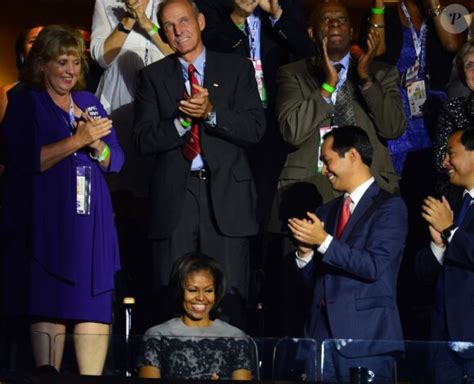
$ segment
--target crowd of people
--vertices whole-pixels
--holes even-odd
[[[319,0],[309,9],[299,0],[96,0],[89,52],[80,30],[66,25],[33,26],[22,33],[17,44],[18,82],[2,87],[0,111],[2,154],[0,158],[3,315],[28,316],[35,364],[60,368],[65,339],[58,338],[72,327],[79,373],[100,376],[104,366],[117,295],[115,278],[122,265],[126,273],[126,292],[135,295],[144,329],[159,323],[146,331],[138,364],[140,377],[250,380],[256,376],[246,332],[258,336],[294,336],[315,339],[319,346],[326,339],[353,339],[393,341],[348,351],[327,363],[325,380],[344,380],[350,367],[367,366],[379,381],[390,380],[395,352],[403,350],[403,337],[428,338],[405,323],[403,311],[410,307],[407,295],[417,284],[433,288],[432,340],[474,342],[473,324],[474,250],[474,207],[474,42],[467,30],[454,33],[443,26],[445,6],[437,0],[402,0],[390,6],[376,0],[359,26],[342,0]],[[446,347],[432,354],[437,367],[433,382],[451,383],[466,375],[474,377],[474,359]],[[98,83],[88,76],[88,67],[99,65],[103,70]],[[251,326],[256,307],[262,311],[264,328]],[[448,82],[457,82],[462,95],[448,98]],[[59,340],[51,350],[49,340]]]

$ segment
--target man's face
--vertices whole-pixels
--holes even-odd
[[[449,137],[446,154],[443,162],[443,166],[448,175],[450,183],[470,190],[474,185],[474,151],[467,150],[461,142],[462,130],[454,133]]]
[[[339,154],[332,149],[333,141],[333,137],[330,137],[323,141],[321,149],[321,159],[323,163],[322,174],[327,177],[333,189],[342,192],[349,192],[350,178],[352,171],[352,164],[349,158],[351,152],[347,151],[344,155],[344,157],[340,157]]]
[[[178,0],[171,3],[164,8],[161,15],[161,19],[162,27],[171,48],[189,62],[193,62],[196,57],[200,54],[203,48],[201,37],[201,32],[205,26],[205,20],[203,14],[197,14],[189,3],[183,0]]]
[[[344,55],[349,52],[352,36],[352,30],[349,17],[347,10],[343,5],[336,2],[328,2],[321,6],[319,15],[308,31],[310,36],[315,42],[320,43],[327,36],[327,49],[329,56],[336,54],[339,55]]]

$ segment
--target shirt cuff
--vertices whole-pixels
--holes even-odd
[[[279,18],[274,18],[271,16],[269,16],[269,17],[272,27],[276,26],[275,25],[281,17],[281,14]]]
[[[431,243],[430,241],[430,247],[432,252],[437,260],[440,264],[441,265],[443,265],[444,258],[444,254],[446,249],[445,247],[440,247],[437,245],[432,241]]]
[[[301,269],[305,267],[312,259],[314,255],[314,251],[313,251],[308,255],[304,257],[300,257],[298,254],[298,251],[295,251],[295,260],[298,268]]]
[[[190,127],[186,129],[181,125],[179,117],[174,119],[174,124],[179,135],[182,136],[183,136],[189,131]]]
[[[329,247],[333,239],[333,236],[329,234],[328,234],[326,238],[321,245],[317,248],[318,252],[324,255],[327,250]]]

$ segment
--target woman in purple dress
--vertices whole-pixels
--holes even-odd
[[[79,31],[66,26],[51,25],[43,29],[32,47],[18,85],[9,92],[9,102],[2,128],[6,143],[8,156],[8,170],[3,213],[2,228],[5,239],[5,310],[11,314],[26,314],[30,317],[33,352],[37,366],[48,364],[60,369],[66,324],[73,324],[75,350],[80,374],[101,375],[107,349],[115,271],[119,269],[118,244],[109,192],[103,177],[104,173],[119,171],[124,161],[123,154],[118,144],[112,125],[99,101],[90,93],[78,91],[83,85],[86,62],[83,40]]]

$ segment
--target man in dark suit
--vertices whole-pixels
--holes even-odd
[[[197,5],[206,18],[206,27],[203,33],[203,40],[207,48],[220,52],[234,53],[250,59],[256,70],[256,78],[262,103],[265,109],[266,121],[266,132],[259,144],[252,149],[250,159],[255,178],[258,198],[257,211],[262,230],[266,227],[279,174],[286,158],[287,149],[279,131],[275,111],[276,75],[280,66],[307,56],[309,50],[313,47],[306,32],[306,22],[300,0],[196,0]]]
[[[205,26],[205,20],[192,0],[166,0],[161,2],[158,11],[161,37],[173,48],[175,54],[145,68],[141,73],[136,99],[135,144],[140,153],[155,155],[155,166],[151,184],[151,236],[155,241],[159,285],[166,285],[172,264],[180,255],[197,250],[213,256],[223,265],[229,284],[229,290],[238,301],[230,309],[241,308],[248,289],[248,237],[258,232],[255,211],[255,189],[245,149],[261,140],[265,127],[263,110],[260,103],[252,65],[248,60],[237,56],[217,53],[205,49],[201,39],[201,32]],[[233,317],[234,324],[240,322]]]
[[[423,201],[422,216],[428,222],[431,239],[430,246],[420,251],[417,256],[417,272],[424,281],[436,283],[436,302],[432,317],[431,338],[436,341],[463,341],[474,342],[474,209],[472,205],[474,196],[474,130],[456,131],[450,135],[443,164],[449,178],[450,183],[464,189],[463,196],[456,204],[456,213],[454,214],[448,201],[444,196],[440,200],[430,196]],[[451,343],[451,345],[438,345],[434,355],[434,382],[439,383],[459,382],[462,377],[474,378],[474,355],[472,346],[465,350],[466,345]]]
[[[341,2],[334,0],[320,1],[311,17],[308,33],[311,38],[319,47],[321,54],[281,67],[277,79],[278,88],[276,106],[280,129],[284,139],[291,148],[279,178],[277,198],[272,229],[279,232],[285,227],[287,218],[302,214],[307,210],[314,209],[317,202],[327,202],[336,196],[326,178],[321,174],[320,145],[323,134],[335,126],[345,124],[354,124],[362,128],[368,134],[374,150],[373,162],[371,167],[372,173],[381,187],[390,192],[398,191],[398,177],[394,171],[387,147],[387,140],[398,138],[404,131],[406,127],[403,108],[398,85],[398,73],[395,67],[373,61],[378,43],[378,35],[370,33],[367,43],[369,49],[357,58],[350,54],[352,31],[348,10]]]
[[[283,255],[287,254],[292,246],[285,227],[289,217],[303,217],[306,211],[312,211],[337,196],[327,179],[321,172],[322,164],[319,158],[323,134],[337,125],[354,124],[362,128],[368,135],[374,150],[371,171],[380,187],[390,192],[397,192],[399,176],[395,173],[387,146],[387,140],[396,138],[403,134],[406,127],[402,102],[400,94],[398,72],[395,67],[374,61],[378,39],[375,34],[368,37],[368,50],[357,58],[350,53],[352,34],[349,12],[342,2],[334,0],[318,1],[310,20],[310,25],[307,31],[310,37],[319,46],[320,54],[280,67],[277,79],[276,109],[281,133],[289,148],[286,161],[280,173],[268,230],[280,235]],[[292,298],[288,306],[295,305]],[[293,328],[298,329],[300,324],[295,324]]]
[[[320,342],[326,339],[362,339],[374,342],[348,344],[340,349],[336,358],[325,360],[323,380],[347,380],[350,367],[363,366],[372,371],[378,379],[390,379],[393,359],[389,353],[401,348],[397,341],[404,340],[396,301],[396,283],[407,231],[407,212],[403,200],[381,189],[370,171],[373,155],[373,149],[368,136],[361,128],[353,126],[342,126],[324,135],[321,151],[322,175],[327,178],[333,189],[345,194],[320,207],[315,214],[308,212],[305,219],[291,218],[287,224],[298,245],[296,260],[298,270],[311,294],[312,302],[305,326],[305,336],[313,338]]]

